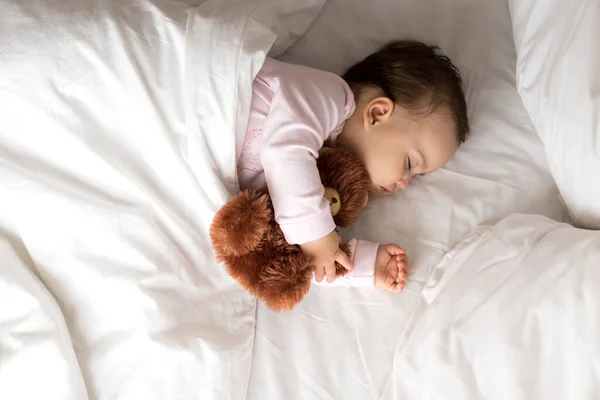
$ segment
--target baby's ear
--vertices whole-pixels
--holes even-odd
[[[387,120],[391,117],[394,110],[394,104],[392,100],[387,97],[378,97],[372,100],[367,106],[367,112],[365,116],[369,125],[374,125],[381,122],[385,122]]]

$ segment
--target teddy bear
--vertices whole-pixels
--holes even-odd
[[[257,190],[245,190],[222,206],[216,214],[210,228],[210,236],[217,260],[225,265],[227,272],[245,289],[272,310],[277,312],[290,310],[302,300],[310,288],[314,267],[298,246],[287,243],[279,226],[275,220],[273,208],[267,188]],[[344,228],[356,221],[367,202],[372,185],[367,170],[360,160],[350,151],[342,147],[322,147],[316,162],[321,181],[325,189],[324,196],[329,202],[332,215],[337,228]],[[336,275],[341,276],[346,273],[346,269],[336,263]],[[347,252],[348,248],[343,244],[341,248]]]

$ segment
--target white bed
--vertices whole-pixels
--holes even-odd
[[[599,106],[594,91],[600,81],[595,62],[598,58],[600,2],[578,0],[566,11],[554,0],[535,6],[514,0],[401,1],[323,0],[218,1],[8,0],[0,3],[0,285],[0,399],[478,399],[593,399],[600,389],[600,232],[575,228],[566,221],[593,229],[599,223],[597,174],[581,175],[600,158]],[[250,81],[268,52],[279,59],[339,72],[390,39],[410,37],[439,45],[459,67],[464,78],[473,135],[443,170],[415,180],[406,192],[373,203],[346,235],[402,245],[410,256],[412,271],[405,292],[396,296],[370,289],[313,288],[303,303],[290,313],[274,314],[239,288],[213,259],[206,232],[216,209],[236,190],[234,134],[248,115]],[[552,100],[577,98],[577,105]]]

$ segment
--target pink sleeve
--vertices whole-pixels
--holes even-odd
[[[354,100],[351,90],[340,77],[321,71],[317,73],[299,69],[290,69],[287,77],[282,71],[279,84],[274,93],[270,110],[264,124],[260,155],[266,181],[273,204],[276,220],[279,224],[288,242],[292,244],[302,244],[321,238],[334,230],[335,226],[324,192],[316,165],[318,151],[329,136],[340,127],[354,109]]]
[[[355,269],[343,277],[338,278],[329,284],[325,278],[322,282],[318,282],[313,278],[312,282],[317,285],[329,287],[357,287],[374,286],[374,270],[376,257],[379,244],[361,240],[353,239],[348,242],[352,256],[352,261],[355,265]]]

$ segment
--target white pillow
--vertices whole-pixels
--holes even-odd
[[[524,104],[544,145],[551,171],[570,214],[577,226],[593,229],[600,229],[600,2],[596,0],[572,0],[567,3],[560,0],[530,1],[509,0],[517,58],[517,85]]]

